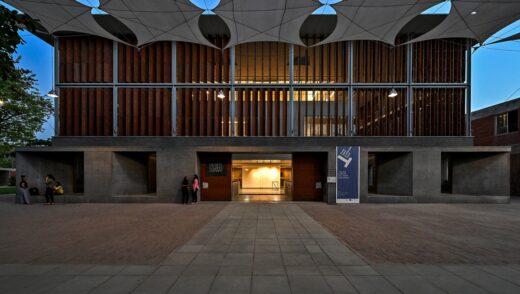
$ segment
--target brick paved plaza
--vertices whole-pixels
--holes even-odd
[[[98,204],[65,205],[50,207],[36,205],[25,207],[2,202],[0,220],[0,293],[520,293],[520,271],[518,246],[520,205],[395,205],[329,206],[321,203],[311,204],[294,203],[268,204],[207,203],[187,206],[167,204],[102,205]],[[477,258],[477,252],[482,252],[482,258]],[[445,250],[454,251],[446,255]]]

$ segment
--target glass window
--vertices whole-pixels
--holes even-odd
[[[514,132],[518,131],[518,110],[513,110],[515,111],[510,111],[508,114],[508,132]]]
[[[508,132],[508,113],[502,113],[498,115],[497,114],[497,118],[496,123],[497,121],[496,129],[496,133],[499,134],[504,134]]]

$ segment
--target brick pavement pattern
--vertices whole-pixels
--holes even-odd
[[[294,293],[520,293],[520,265],[475,266],[469,265],[367,264],[364,259],[326,230],[295,203],[273,204],[239,204],[233,203],[228,205],[186,243],[169,254],[160,264],[136,265],[102,265],[84,264],[38,265],[6,264],[0,265],[0,293]]]

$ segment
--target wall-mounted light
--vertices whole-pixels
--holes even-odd
[[[224,99],[225,97],[225,95],[223,91],[221,90],[219,90],[217,97],[220,99]]]
[[[394,89],[391,89],[391,90],[388,96],[390,98],[394,98],[398,96],[398,92]]]
[[[53,98],[57,98],[59,97],[53,88],[47,95],[48,97]]]

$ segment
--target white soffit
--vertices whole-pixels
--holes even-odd
[[[304,45],[300,38],[299,31],[304,21],[317,9],[323,5],[317,0],[223,0],[213,11],[223,19],[230,29],[231,37],[227,47],[242,43],[262,41],[278,41],[301,45]]]
[[[316,45],[333,42],[352,40],[372,40],[381,41],[393,45],[395,44],[395,39],[403,27],[414,18],[426,10],[444,1],[441,0],[347,0],[331,5],[337,11],[337,24],[335,30],[324,40]]]
[[[442,23],[430,31],[413,40],[415,42],[434,39],[447,38],[468,38],[476,40],[482,45],[489,37],[510,24],[520,19],[520,0],[452,0],[452,7],[450,13]]]
[[[31,18],[39,20],[42,26],[51,34],[58,32],[72,32],[83,33],[102,37],[121,42],[120,40],[100,26],[91,14],[91,7],[86,6],[73,0],[5,0],[6,3],[20,10],[30,16]]]
[[[157,41],[180,41],[197,43],[215,47],[201,34],[198,22],[203,10],[195,6],[188,0],[100,0],[100,9],[108,13],[123,23],[135,33],[138,42],[136,46],[140,46]]]

